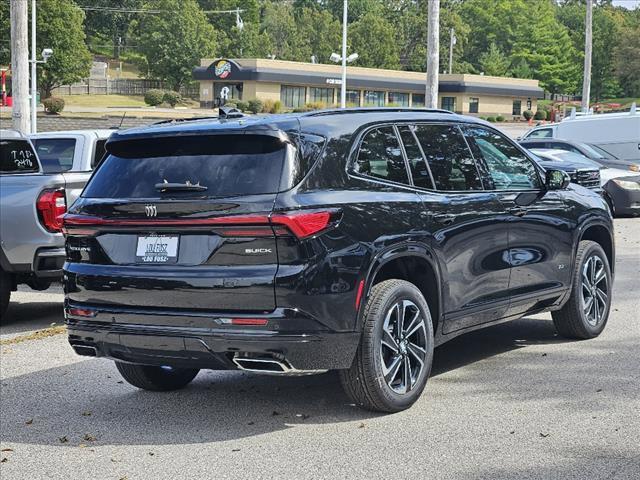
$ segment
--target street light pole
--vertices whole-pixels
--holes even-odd
[[[28,3],[21,0],[11,0],[10,7],[11,39],[11,54],[12,88],[13,103],[12,112],[13,128],[25,134],[30,133],[30,118],[28,112],[29,106],[28,95],[29,91],[28,44],[28,13],[27,9]]]
[[[341,94],[341,108],[346,108],[346,78],[347,56],[347,24],[348,0],[344,0],[343,5],[343,22],[342,45],[342,71]]]
[[[454,28],[450,28],[450,39],[449,60],[449,66],[448,73],[452,75],[453,54],[453,48],[457,41]]]
[[[440,0],[428,0],[428,28],[427,59],[426,90],[425,104],[426,108],[437,108],[438,97],[439,65],[439,20]]]
[[[588,112],[589,108],[590,98],[591,70],[592,60],[592,0],[587,0],[586,8],[585,29],[585,50],[584,61],[583,84],[581,106],[582,112]]]
[[[32,0],[31,25],[32,54],[31,63],[31,133],[33,134],[37,133],[37,86],[36,69],[37,65],[36,40],[36,0]]]

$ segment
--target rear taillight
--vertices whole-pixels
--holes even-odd
[[[65,213],[67,209],[65,193],[64,189],[59,189],[55,190],[43,190],[37,199],[36,206],[41,224],[48,232],[57,233],[62,231],[63,221],[62,217]]]
[[[276,213],[271,216],[271,223],[284,226],[294,234],[297,238],[306,238],[317,234],[328,228],[333,222],[337,220],[339,211],[335,210],[318,211],[306,212],[302,211],[298,212]]]

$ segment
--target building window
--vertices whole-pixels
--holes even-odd
[[[394,106],[409,107],[409,94],[400,92],[389,92],[388,97],[388,104]]]
[[[222,89],[226,87],[228,88],[227,93],[227,101],[234,100],[242,100],[242,95],[243,83],[235,84],[219,82],[214,82],[214,98],[219,105],[221,102],[221,97]]]
[[[383,107],[385,103],[385,95],[383,91],[364,91],[364,103],[363,101],[365,107]]]
[[[318,102],[322,103],[326,105],[334,105],[334,88],[322,88],[310,87],[309,94],[309,98],[310,102]]]
[[[531,110],[532,108],[532,103],[531,98],[528,98],[527,101],[527,110]]]
[[[454,97],[442,97],[441,100],[441,107],[443,110],[447,110],[453,112],[455,111],[456,98]]]
[[[479,113],[479,98],[475,97],[471,97],[470,99],[469,106],[469,113],[475,113],[475,114]]]
[[[346,105],[349,107],[360,107],[360,92],[357,90],[347,90],[346,93]]]
[[[412,94],[412,106],[417,108],[421,108],[425,106],[425,95],[423,94]]]
[[[514,100],[513,102],[512,111],[512,115],[518,116],[521,115],[521,100]]]
[[[305,87],[290,86],[286,85],[281,85],[281,100],[284,105],[289,108],[297,108],[303,106],[306,102],[306,91]]]

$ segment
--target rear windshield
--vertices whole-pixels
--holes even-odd
[[[44,173],[58,173],[67,171],[72,169],[75,152],[76,140],[67,138],[40,138],[32,140],[41,163]]]
[[[2,139],[0,142],[0,173],[30,173],[39,171],[38,161],[31,145],[26,139]]]
[[[295,148],[277,138],[259,135],[222,135],[202,137],[178,137],[115,142],[107,145],[108,157],[102,162],[83,193],[84,198],[154,198],[223,197],[275,193],[288,187],[282,185],[283,169],[286,159],[295,154]],[[170,185],[174,187],[164,189],[161,185]],[[203,188],[188,188],[196,185]]]

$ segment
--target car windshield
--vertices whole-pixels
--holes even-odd
[[[590,153],[593,152],[592,158],[603,159],[616,159],[618,158],[596,145],[588,144],[582,144],[582,147]]]

